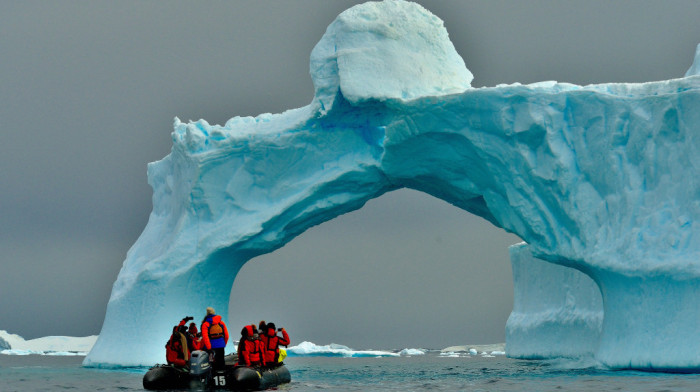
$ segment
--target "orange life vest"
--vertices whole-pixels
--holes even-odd
[[[212,324],[209,328],[208,333],[209,339],[213,339],[222,338],[224,337],[224,331],[221,325],[219,324]]]

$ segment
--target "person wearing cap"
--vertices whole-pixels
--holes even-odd
[[[227,328],[225,324],[221,319],[221,316],[217,315],[212,307],[206,307],[206,315],[202,322],[201,328],[203,348],[210,352],[214,352],[214,358],[213,369],[223,369],[225,364],[225,348],[229,337]]]
[[[201,335],[198,330],[196,324],[193,322],[189,324],[188,335],[190,339],[188,342],[191,342],[190,351],[202,350],[203,346],[203,343],[201,339]]]

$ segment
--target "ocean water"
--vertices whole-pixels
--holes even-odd
[[[503,356],[490,357],[476,356],[444,357],[433,352],[425,355],[408,357],[356,358],[328,357],[290,357],[286,362],[292,376],[292,383],[281,386],[278,390],[294,392],[322,391],[551,391],[700,391],[700,374],[688,374],[647,373],[634,371],[610,371],[583,363],[563,360],[551,361],[530,361],[510,359]],[[147,368],[107,370],[85,368],[81,367],[83,356],[61,357],[38,355],[0,355],[0,391],[142,391],[142,376]]]

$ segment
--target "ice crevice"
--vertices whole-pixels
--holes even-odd
[[[276,250],[309,228],[361,207],[369,200],[403,187],[423,191],[482,217],[528,242],[512,254],[528,253],[522,259],[539,260],[539,267],[515,268],[516,306],[507,327],[509,356],[538,357],[586,354],[613,368],[663,369],[689,371],[700,369],[699,307],[695,306],[700,290],[700,81],[695,64],[684,78],[637,84],[606,84],[583,86],[553,82],[471,88],[472,75],[452,45],[441,20],[417,4],[396,0],[361,4],[345,11],[332,23],[311,54],[310,68],[316,95],[308,106],[282,113],[230,119],[224,126],[175,120],[172,153],[147,167],[149,183],[153,188],[153,209],[146,228],[128,253],[112,291],[100,337],[83,363],[88,366],[149,365],[163,361],[163,333],[184,313],[195,313],[213,305],[226,320],[230,289],[238,270],[253,257]],[[528,295],[527,288],[547,287],[565,298],[564,302],[541,303],[546,299]],[[586,290],[570,281],[583,282],[574,272],[591,280]],[[135,335],[125,326],[149,325]],[[522,305],[526,297],[543,306]],[[547,338],[550,333],[558,333],[559,344]]]

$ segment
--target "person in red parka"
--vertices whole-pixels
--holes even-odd
[[[261,341],[263,346],[263,353],[265,361],[268,366],[273,366],[278,363],[279,355],[280,351],[278,346],[288,346],[290,343],[290,339],[288,334],[284,328],[279,328],[283,336],[278,336],[275,325],[274,323],[268,323],[261,337]]]
[[[169,340],[165,345],[166,351],[166,360],[168,364],[181,367],[188,367],[189,365],[190,354],[189,345],[189,339],[187,338],[185,325],[187,321],[193,319],[190,317],[186,317],[177,326],[173,327],[173,332]]]
[[[195,323],[190,323],[188,331],[188,334],[191,340],[190,351],[202,350],[204,345],[201,339],[201,336],[198,331]]]
[[[265,359],[262,350],[262,343],[259,338],[255,336],[254,329],[254,325],[247,325],[242,329],[241,334],[242,336],[239,343],[238,350],[238,366],[256,367],[265,366]]]

